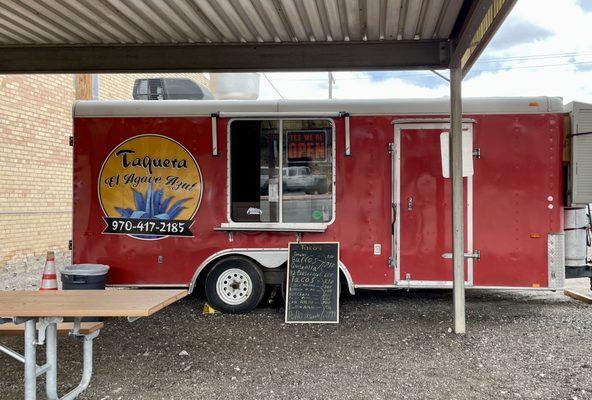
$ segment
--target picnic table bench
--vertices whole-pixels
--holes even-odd
[[[51,400],[73,400],[88,387],[92,373],[92,342],[99,334],[103,324],[99,322],[89,323],[80,321],[84,317],[127,317],[130,321],[151,315],[187,295],[187,290],[153,290],[80,290],[58,291],[0,291],[0,334],[5,335],[24,334],[24,356],[0,344],[0,350],[24,364],[25,373],[24,392],[24,400],[35,400],[37,390],[37,377],[46,374],[46,397]],[[79,385],[63,397],[57,397],[57,334],[67,332],[71,337],[83,341],[83,368],[82,377]],[[36,363],[36,346],[44,344],[46,348],[46,363],[40,367]],[[74,323],[63,323],[62,319],[68,317],[74,317]]]
[[[25,327],[23,323],[18,325],[12,322],[8,322],[0,325],[0,336],[23,336],[25,331]],[[104,324],[101,322],[80,322],[79,334],[84,335],[88,335],[103,328]],[[73,330],[75,326],[74,322],[57,323],[57,334],[62,336],[69,335]],[[38,330],[41,324],[37,323],[35,328]]]

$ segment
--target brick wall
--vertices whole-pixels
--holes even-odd
[[[0,167],[0,266],[6,263],[20,265],[35,263],[37,256],[48,250],[66,250],[71,230],[71,162],[72,152],[68,140],[71,133],[71,107],[74,96],[73,75],[10,75],[0,77]]]
[[[68,243],[71,237],[71,172],[72,149],[69,144],[72,127],[72,104],[75,98],[74,75],[0,75],[0,267],[37,268],[47,250],[55,250],[58,258],[69,258]],[[207,79],[201,74],[111,74],[99,76],[99,96],[100,100],[131,99],[134,80],[140,77],[167,76],[179,76],[188,77],[207,85]]]

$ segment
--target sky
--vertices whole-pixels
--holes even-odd
[[[470,97],[505,96],[561,96],[565,103],[575,100],[592,103],[592,0],[518,0],[513,10],[463,82],[463,96]],[[333,98],[424,98],[448,96],[449,88],[446,81],[429,71],[382,71],[378,72],[335,72]],[[328,72],[312,73],[267,73],[261,77],[260,99],[322,99],[328,97]]]

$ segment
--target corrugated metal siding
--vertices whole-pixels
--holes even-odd
[[[464,0],[89,0],[0,0],[0,45],[21,44],[40,45],[49,44],[107,44],[224,43],[311,42],[440,39],[448,38]]]
[[[592,151],[592,135],[572,136],[572,175],[573,179],[572,188],[572,203],[577,204],[588,204],[592,202],[592,161],[591,157]],[[592,132],[592,104],[578,103],[574,103],[572,113],[572,129],[574,134],[579,134]]]

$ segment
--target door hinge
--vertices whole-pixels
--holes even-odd
[[[388,146],[388,150],[389,154],[393,154],[394,152],[394,143],[389,143]]]
[[[74,145],[74,138],[73,136],[69,136],[69,145],[72,146]]]
[[[74,241],[70,240],[68,242],[68,250],[72,250],[73,248],[73,242]]]
[[[474,148],[472,154],[475,159],[480,159],[481,157],[481,152],[480,148]]]
[[[389,256],[388,259],[388,264],[389,268],[394,268],[395,266],[395,262],[393,257],[391,256]]]

